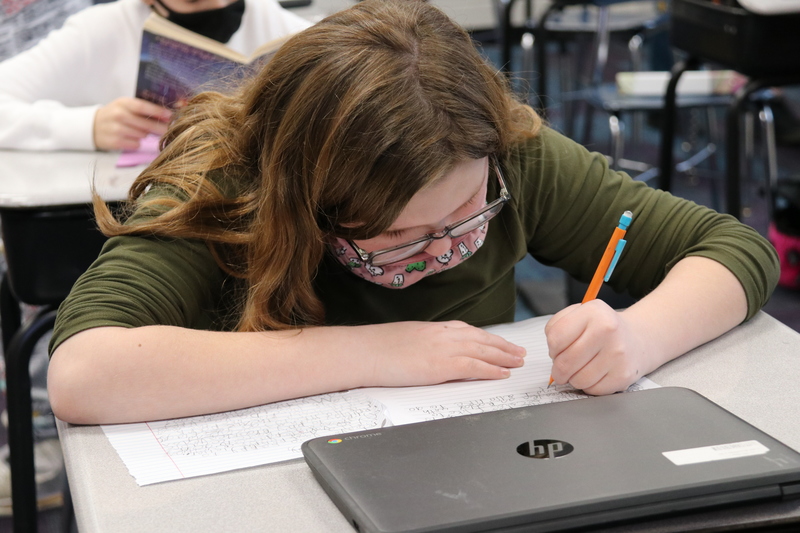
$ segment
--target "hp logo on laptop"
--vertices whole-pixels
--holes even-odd
[[[569,443],[564,441],[543,439],[539,440],[527,441],[521,444],[517,448],[517,453],[525,457],[540,459],[555,459],[566,455],[572,452],[575,448]]]

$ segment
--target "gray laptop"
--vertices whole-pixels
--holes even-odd
[[[314,439],[302,444],[303,455],[321,485],[355,529],[364,532],[558,531],[752,501],[800,497],[800,454],[694,392],[683,388],[660,388],[622,394],[499,411]]]

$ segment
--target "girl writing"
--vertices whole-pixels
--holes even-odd
[[[56,416],[73,423],[129,422],[209,413],[355,387],[421,385],[468,378],[502,379],[524,363],[524,350],[479,327],[512,320],[515,303],[514,265],[527,254],[585,281],[591,277],[618,218],[626,209],[635,213],[625,250],[611,284],[642,299],[619,312],[598,300],[564,309],[549,321],[546,332],[555,380],[599,395],[621,390],[660,365],[721,334],[758,312],[778,278],[774,251],[764,239],[737,221],[609,170],[605,160],[547,128],[530,108],[516,100],[503,77],[479,55],[466,33],[434,7],[423,2],[368,0],[326,19],[292,38],[255,78],[234,95],[203,93],[184,109],[165,135],[163,152],[132,186],[130,212],[117,221],[97,200],[98,223],[110,239],[95,264],[82,276],[58,313],[49,378],[51,401]]]

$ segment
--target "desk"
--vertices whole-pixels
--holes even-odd
[[[6,372],[14,522],[15,531],[36,531],[36,498],[33,462],[29,360],[37,340],[52,327],[55,317],[55,307],[65,298],[73,283],[97,255],[104,238],[93,226],[90,206],[92,181],[102,197],[111,202],[125,199],[130,185],[143,167],[118,169],[114,166],[119,154],[90,152],[23,152],[0,150],[0,215],[8,269],[0,287],[0,312]],[[19,302],[42,306],[32,320],[21,328]]]
[[[82,533],[158,531],[179,532],[214,531],[349,532],[353,530],[316,482],[303,460],[297,460],[203,477],[138,487],[98,426],[76,426],[57,421],[79,529]],[[683,386],[696,390],[737,415],[794,448],[800,451],[800,386],[800,335],[763,312],[749,322],[657,370],[650,377],[660,385]],[[762,504],[613,528],[608,532],[638,531],[657,532],[694,530],[712,525],[790,520],[800,521],[800,499],[787,502]]]
[[[55,152],[31,152],[7,150],[0,150],[0,175],[2,182],[0,189],[0,209],[31,208],[84,204],[90,201],[90,186],[93,179],[100,194],[110,202],[124,199],[133,180],[144,167],[115,168],[119,153],[71,151]]]

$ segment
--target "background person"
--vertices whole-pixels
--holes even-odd
[[[309,22],[280,7],[275,0],[119,0],[115,2],[92,6],[70,17],[61,29],[55,31],[32,48],[0,63],[0,148],[31,150],[113,150],[138,148],[140,140],[149,134],[162,135],[173,114],[170,110],[134,97],[144,21],[153,10],[182,26],[225,43],[235,51],[248,55],[264,42],[295,33],[309,26]]]

